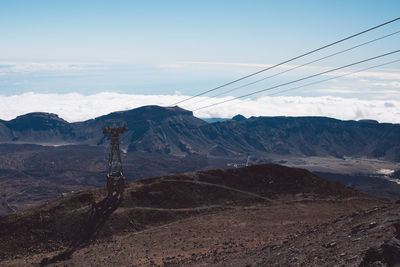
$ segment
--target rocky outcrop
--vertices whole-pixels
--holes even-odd
[[[379,246],[368,249],[365,254],[361,263],[360,262],[360,267],[385,266],[398,266],[400,263],[400,222],[397,222],[392,225],[396,228],[396,232],[394,233],[394,237],[390,239],[385,241]]]

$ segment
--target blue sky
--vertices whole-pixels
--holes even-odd
[[[342,38],[399,16],[400,1],[236,1],[40,1],[0,0],[0,97],[15,97],[29,94],[78,94],[83,97],[109,92],[123,95],[176,95],[171,101],[203,91]],[[400,62],[358,76],[309,87],[281,94],[290,97],[316,98],[328,96],[369,101],[400,100],[399,74]],[[235,92],[227,96],[236,96],[267,87],[400,48],[400,33],[348,53],[312,65]],[[306,58],[289,63],[294,66],[400,30],[400,21],[392,24]],[[358,66],[362,68],[400,58],[400,54]],[[5,113],[0,110],[0,118],[7,119],[27,109],[23,108],[12,113]],[[249,80],[249,82],[283,70],[277,69]],[[220,110],[202,116],[229,116]],[[187,102],[186,109],[196,108]],[[252,97],[253,101],[266,94]],[[270,113],[260,110],[259,115]],[[126,108],[136,106],[140,103],[134,103]],[[398,113],[390,113],[388,119]]]

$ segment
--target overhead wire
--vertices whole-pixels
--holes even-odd
[[[216,87],[205,91],[172,104],[171,106],[175,106],[199,96],[203,95],[227,86],[245,79],[256,75],[266,71],[277,67],[306,56],[316,52],[332,46],[350,39],[368,32],[384,26],[394,22],[400,20],[400,17],[399,17],[367,29],[339,40],[323,46],[305,53],[269,67],[263,69],[232,81]]]
[[[207,108],[225,103],[233,101],[239,99],[257,94],[277,88],[288,85],[305,80],[325,74],[342,69],[363,63],[376,59],[383,57],[400,52],[400,50],[395,50],[390,52],[369,58],[349,64],[329,70],[321,72],[298,79],[297,79],[293,81],[283,83],[264,89],[249,93],[230,99],[222,101],[205,106],[193,110],[191,111],[195,111]]]
[[[270,94],[265,95],[270,96],[275,95],[289,91],[295,90],[301,88],[317,84],[331,80],[340,78],[346,76],[372,69],[391,64],[398,62],[400,62],[400,58],[399,60],[396,60],[381,64],[375,65],[371,67],[365,68],[352,72],[337,76],[321,80],[309,83],[292,88],[284,90]],[[138,123],[147,121],[151,121],[152,119],[156,118],[161,114],[165,112],[164,110],[160,110],[159,112],[154,112],[153,111],[152,116],[150,116],[145,119],[141,119],[133,121],[130,122],[130,125]],[[235,98],[231,100],[237,100],[240,98]],[[359,62],[354,63],[359,65]],[[196,111],[198,109],[196,109],[192,111]],[[330,70],[333,71],[335,70]]]
[[[400,59],[396,60],[376,65],[352,72],[346,73],[345,74],[329,78],[313,82],[302,85],[292,88],[279,91],[274,93],[268,94],[265,96],[271,96],[298,89],[301,88],[317,84],[331,80],[338,79],[342,77],[348,76],[365,71],[376,68],[384,66],[398,62],[400,62]],[[151,121],[152,119],[157,118],[160,114],[165,112],[164,110],[160,110],[159,112],[152,113],[152,116],[150,116],[145,119],[141,119],[133,121],[130,121],[130,125],[138,123],[147,121]],[[246,101],[250,99],[246,99],[242,101]],[[234,99],[237,100],[239,99]]]
[[[388,24],[392,23],[400,19],[399,17],[373,27],[358,33],[352,35],[329,44],[313,50],[298,56],[282,62],[272,66],[256,72],[233,81],[217,87],[201,93],[178,102],[175,105],[205,94],[209,92],[214,91],[221,88],[250,77],[279,66],[316,52],[326,48],[342,42],[360,35],[376,29]],[[361,44],[339,52],[333,54],[302,65],[294,68],[298,68],[307,64],[310,64],[329,57],[351,50],[356,48],[379,40],[391,36],[400,32],[398,31],[367,42]],[[141,119],[130,122],[132,123],[136,123],[150,120],[158,116],[157,112],[151,116],[145,119]],[[293,69],[283,71],[287,72]],[[160,114],[165,111],[159,111]],[[267,79],[265,77],[261,80]],[[207,108],[203,107],[199,109]],[[268,78],[272,77],[267,77]]]
[[[381,37],[368,41],[352,47],[334,53],[308,62],[301,65],[297,66],[291,68],[272,75],[263,78],[243,85],[234,88],[217,94],[212,96],[209,97],[212,98],[218,97],[225,94],[230,93],[239,89],[255,84],[260,82],[280,75],[294,70],[320,61],[340,54],[344,53],[371,43],[390,37],[399,33],[400,33],[400,30],[389,34],[385,35]],[[208,100],[208,98],[206,98],[193,103],[190,105],[195,105]]]
[[[358,73],[384,66],[395,63],[400,62],[400,59],[396,60],[395,60],[377,65],[376,65],[352,72],[347,73],[337,76],[321,80],[303,85],[288,89],[287,89],[273,93],[265,95],[267,96],[271,96],[294,90],[308,86],[314,85],[317,84],[331,80],[337,79],[348,76]]]
[[[331,80],[337,79],[348,76],[358,73],[373,69],[380,67],[389,65],[395,63],[400,62],[400,59],[396,60],[395,60],[376,65],[365,68],[355,71],[336,76],[329,78],[309,83],[299,86],[283,90],[273,93],[265,95],[266,96],[271,96],[276,95],[301,88],[313,85],[318,84]],[[244,99],[243,102],[240,102],[241,105],[244,102],[251,100],[249,99]],[[233,106],[234,104],[230,105]]]

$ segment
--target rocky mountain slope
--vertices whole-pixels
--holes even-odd
[[[0,216],[35,206],[55,199],[62,195],[70,192],[97,188],[105,186],[105,171],[107,152],[106,146],[71,145],[67,146],[45,146],[25,144],[0,144],[0,175]],[[334,158],[290,158],[285,155],[280,158],[249,158],[249,164],[274,163],[284,163],[289,166],[298,166],[316,171],[320,169],[325,171],[317,173],[319,176],[336,181],[365,193],[380,197],[384,197],[396,200],[400,198],[400,185],[390,181],[381,176],[368,176],[368,173],[372,173],[377,169],[393,169],[400,168],[392,163],[375,160],[354,160]],[[125,177],[129,181],[133,181],[147,177],[154,177],[183,172],[189,172],[219,168],[224,169],[232,167],[232,162],[245,165],[247,158],[211,157],[196,154],[181,156],[144,152],[128,152],[122,154]],[[351,174],[345,174],[352,170]],[[365,173],[360,175],[360,171]]]
[[[107,155],[107,148],[103,146],[72,145],[68,146],[45,146],[25,144],[0,144],[0,191],[0,216],[19,210],[31,207],[57,198],[61,195],[69,192],[104,187],[106,174],[105,170]],[[173,173],[186,172],[214,168],[225,168],[229,159],[216,159],[212,160],[200,155],[189,155],[182,157],[144,152],[128,152],[122,154],[125,177],[129,181],[134,181],[141,178],[160,176]]]
[[[234,166],[244,166],[246,162],[250,164],[277,163],[300,167],[319,172],[323,177],[337,181],[372,195],[394,199],[400,199],[400,185],[381,176],[376,177],[376,172],[382,169],[396,170],[400,168],[398,157],[400,152],[400,125],[380,123],[372,121],[344,121],[319,117],[254,117],[247,119],[239,115],[229,120],[212,123],[207,123],[193,116],[192,112],[176,107],[147,106],[127,111],[115,112],[89,121],[69,123],[54,114],[42,113],[32,113],[21,116],[9,121],[0,121],[0,216],[52,200],[64,193],[101,187],[104,183],[108,138],[101,133],[107,120],[116,119],[125,121],[129,130],[121,136],[122,159],[126,178],[131,181],[146,177],[153,177],[176,173]],[[341,172],[344,167],[351,172]],[[373,158],[379,163],[372,163]]]
[[[354,212],[360,215],[366,210],[389,203],[368,196],[334,182],[322,179],[306,170],[268,164],[228,170],[214,170],[144,179],[128,184],[123,197],[105,197],[105,189],[99,189],[72,193],[47,204],[0,218],[0,261],[3,266],[35,264],[88,265],[108,266],[125,265],[143,266],[166,265],[201,265],[220,264],[224,266],[226,262],[254,262],[252,257],[275,244],[282,244],[273,251],[279,260],[278,252],[287,253],[293,239],[308,231],[307,242],[318,242],[314,229],[349,220]],[[366,252],[367,244],[351,252],[360,258],[351,263],[359,263]],[[331,242],[324,241],[319,245],[333,247],[340,242],[352,242],[339,237]],[[315,252],[316,257],[327,257],[325,248]],[[363,223],[356,232],[361,233],[365,227]],[[332,266],[324,263],[317,266]],[[380,224],[375,222],[370,228]],[[271,259],[269,255],[264,259]]]
[[[276,240],[270,243],[250,248],[246,248],[227,253],[223,250],[217,250],[213,257],[209,259],[206,255],[194,256],[188,259],[180,259],[173,263],[177,266],[181,265],[192,266],[317,266],[358,266],[362,267],[383,266],[400,266],[400,220],[398,215],[400,211],[400,204],[389,204],[340,216],[335,219],[313,226],[299,227],[297,231],[281,239]]]
[[[75,123],[67,123],[55,114],[33,113],[20,116],[13,120],[0,122],[0,141],[10,143],[67,144],[107,145],[107,139],[103,135],[101,130],[104,126],[105,121],[112,118],[122,119],[126,122],[128,130],[122,137],[122,147],[130,151],[148,152],[152,153],[176,155],[201,154],[211,156],[234,156],[246,154],[259,155],[271,154],[304,156],[365,157],[378,158],[400,162],[400,125],[396,124],[382,123],[366,120],[362,121],[342,121],[334,119],[321,117],[252,117],[248,119],[242,118],[209,124],[193,116],[192,112],[176,107],[145,106],[140,108],[121,112],[117,112],[88,121]]]

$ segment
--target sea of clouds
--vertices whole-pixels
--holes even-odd
[[[201,118],[230,118],[237,114],[241,114],[247,117],[254,116],[324,116],[347,120],[373,119],[381,122],[400,123],[400,100],[385,100],[345,98],[330,96],[305,97],[301,96],[262,96],[254,99],[241,99],[203,109],[197,109],[220,101],[232,99],[232,97],[218,98],[212,98],[202,97],[180,104],[181,107],[190,110],[194,110],[194,116]],[[59,94],[46,94],[30,92],[17,95],[0,95],[0,120],[10,120],[20,115],[32,112],[43,112],[56,113],[62,118],[70,122],[84,121],[90,119],[116,111],[127,110],[146,105],[170,106],[189,97],[178,93],[171,95],[153,95],[123,94],[112,92],[105,92],[89,95],[85,95],[77,93]],[[201,99],[202,103],[196,103]]]

